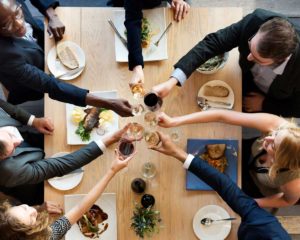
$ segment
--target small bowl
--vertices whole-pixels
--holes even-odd
[[[198,67],[196,70],[201,73],[204,74],[213,74],[217,72],[218,71],[223,68],[228,60],[229,56],[229,52],[225,52],[224,54],[218,55],[223,57],[223,59],[220,65],[217,67],[211,70],[207,71],[202,70]]]

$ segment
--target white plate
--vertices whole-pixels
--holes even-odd
[[[108,219],[103,223],[108,223],[108,227],[106,231],[102,233],[98,239],[105,240],[117,240],[117,226],[116,203],[116,193],[103,193],[102,196],[94,203],[97,205],[106,213],[108,214]],[[65,212],[67,212],[73,207],[80,203],[85,195],[86,194],[78,194],[74,195],[64,195],[64,202]],[[89,240],[92,238],[85,237],[81,232],[77,223],[75,223],[67,233],[64,240]]]
[[[81,181],[83,177],[83,172],[79,172],[81,173],[72,174],[71,176],[67,176],[68,174],[65,175],[61,177],[56,177],[49,179],[48,180],[49,184],[53,187],[59,190],[61,190],[63,191],[72,189],[78,185]],[[69,154],[69,152],[61,152],[57,153],[50,157],[61,157],[65,155]]]
[[[118,116],[114,111],[113,114],[113,119],[112,123],[108,125],[107,130],[105,134],[101,136],[97,134],[96,128],[92,129],[90,141],[85,141],[85,142],[81,140],[80,136],[75,133],[78,127],[78,125],[73,122],[72,119],[72,112],[75,106],[75,105],[70,104],[66,104],[66,113],[67,133],[67,144],[72,145],[84,145],[96,140],[100,139],[110,133],[118,130]],[[100,91],[96,92],[92,92],[93,95],[104,98],[109,98],[113,99],[117,98],[117,91]],[[84,106],[83,109],[85,109]]]
[[[210,71],[206,71],[200,70],[200,68],[195,69],[200,73],[205,74],[213,74],[217,72],[223,68],[224,68],[224,67],[226,64],[228,60],[229,56],[229,52],[225,52],[224,55],[222,63],[216,68]]]
[[[47,64],[49,69],[52,74],[52,75],[57,76],[61,74],[65,73],[71,70],[63,65],[60,61],[56,59],[57,54],[56,53],[56,48],[55,46],[50,49],[50,50],[47,57]],[[79,63],[79,66],[85,66],[86,62],[86,60],[84,52],[79,45],[73,42],[69,41],[64,41],[66,42],[73,47],[71,48],[74,49]],[[77,77],[81,74],[84,69],[83,67],[82,70],[72,75],[68,75],[64,77],[60,77],[61,80],[71,80]]]
[[[156,48],[154,44],[162,34],[166,27],[165,12],[165,8],[157,8],[149,10],[143,10],[143,16],[149,20],[150,25],[152,29],[155,34],[151,39],[151,46],[143,50],[143,57],[144,61],[152,61],[163,60],[168,58],[167,49],[167,35],[166,33],[160,42],[158,47]],[[128,51],[126,47],[122,43],[115,33],[115,53],[117,62],[128,62]],[[114,10],[113,13],[113,21],[120,34],[126,39],[124,22],[125,20],[125,10]],[[114,31],[111,29],[112,33]]]
[[[194,232],[199,239],[204,240],[222,240],[226,238],[230,232],[231,228],[231,222],[229,221],[224,221],[216,222],[208,226],[202,225],[200,222],[203,218],[208,217],[215,220],[219,219],[228,218],[230,217],[226,210],[219,206],[215,205],[207,205],[198,210],[194,217],[193,222],[193,226]]]
[[[231,104],[229,106],[210,102],[209,105],[214,108],[221,108],[232,109],[234,104],[234,93],[232,89],[226,82],[219,80],[211,80],[200,87],[198,94],[199,97],[203,97],[207,99],[207,100],[224,102],[229,103]],[[213,86],[222,86],[226,87],[229,91],[229,95],[226,97],[218,97],[208,96],[204,96],[204,88],[206,85]]]

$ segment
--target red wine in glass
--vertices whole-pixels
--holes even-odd
[[[152,92],[149,93],[144,96],[144,102],[146,106],[147,106],[150,111],[157,111],[162,105],[162,99],[156,94]]]
[[[134,144],[132,142],[128,141],[124,140],[126,141],[121,141],[119,144],[119,153],[125,157],[130,156],[134,151]]]

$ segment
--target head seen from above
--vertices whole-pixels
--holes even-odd
[[[15,2],[15,0],[0,0],[0,34],[1,36],[12,37],[22,37],[24,36],[26,32],[26,28],[25,23],[23,12],[21,6],[21,4]]]
[[[39,212],[34,208],[24,204],[23,205],[13,206],[6,200],[0,204],[0,235],[5,239],[49,239],[50,232],[50,228],[48,227],[49,217],[48,213],[44,212]]]
[[[0,161],[9,157],[14,153],[15,149],[21,142],[21,140],[15,137],[15,136],[5,129],[1,129],[0,132]]]
[[[250,52],[247,57],[248,61],[252,61],[256,63],[264,66],[271,65],[278,65],[286,60],[287,57],[294,53],[299,43],[299,39],[295,30],[291,23],[284,19],[276,17],[268,21],[261,25],[257,33],[251,37],[248,41],[249,48]]]
[[[273,163],[270,169],[270,176],[275,177],[278,172],[278,170],[283,169],[288,169],[293,170],[300,169],[300,128],[296,124],[292,123],[286,123],[285,125],[274,131],[271,135],[264,138],[263,143],[263,147],[267,152],[269,156],[273,159]]]

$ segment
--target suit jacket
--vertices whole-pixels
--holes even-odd
[[[44,93],[48,93],[49,97],[59,101],[71,103],[76,105],[85,106],[85,100],[88,90],[82,89],[67,83],[60,81],[44,72],[44,51],[41,43],[44,43],[43,30],[42,28],[38,23],[31,15],[23,0],[18,0],[22,4],[25,20],[32,25],[34,36],[38,39],[40,44],[20,38],[8,37],[0,36],[0,81],[9,91],[8,101],[14,104],[18,104],[30,100],[34,100],[41,99],[44,95]],[[52,0],[41,1],[43,0],[32,0],[31,2],[38,7],[43,14],[49,6],[55,7],[59,2]]]
[[[96,143],[92,142],[79,150],[62,157],[50,158],[44,159],[44,153],[42,149],[30,147],[22,147],[22,145],[16,148],[12,156],[3,160],[0,160],[0,186],[11,187],[28,184],[35,184],[56,176],[62,176],[89,163],[102,154],[102,152],[99,148]],[[0,100],[0,127],[11,126],[19,127],[27,123],[30,116],[30,114],[25,111],[2,100]]]
[[[216,32],[209,34],[175,64],[175,68],[180,68],[189,77],[197,67],[213,56],[223,53],[237,47],[240,53],[239,63],[242,70],[243,88],[243,95],[252,90],[258,90],[256,89],[247,89],[245,86],[254,85],[252,73],[250,71],[254,63],[247,60],[247,57],[250,52],[248,44],[248,40],[256,33],[261,25],[267,21],[275,17],[287,18],[282,15],[261,9],[257,9],[252,13],[243,18],[242,20]],[[263,103],[263,111],[284,116],[300,117],[300,67],[300,56],[299,43],[296,50],[292,55],[282,75],[277,75],[270,87]],[[300,33],[300,29],[299,26],[294,25],[299,37]],[[251,80],[253,84],[248,84]]]
[[[197,157],[195,157],[192,161],[188,169],[203,181],[213,188],[232,209],[241,216],[241,223],[238,230],[238,239],[249,240],[257,239],[264,240],[286,240],[291,239],[285,230],[274,216],[265,210],[259,207],[255,201],[244,193],[231,179],[214,168],[204,161]]]

